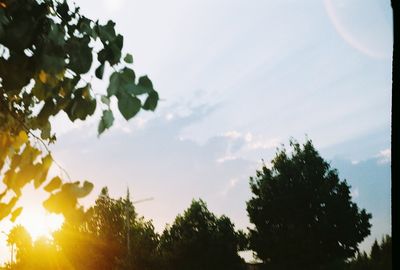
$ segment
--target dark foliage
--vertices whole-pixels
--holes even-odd
[[[244,235],[234,230],[234,226],[227,216],[217,217],[207,209],[205,202],[201,200],[193,200],[191,206],[181,215],[177,216],[172,226],[166,229],[163,234],[160,241],[160,251],[162,255],[164,269],[185,270],[196,270],[243,269],[245,263],[238,255],[239,246],[244,241],[240,238]]]
[[[380,244],[375,240],[371,249],[369,256],[364,252],[358,254],[356,258],[348,263],[348,270],[388,270],[392,269],[392,237],[386,235],[382,240]]]
[[[250,177],[250,185],[253,196],[247,203],[247,209],[250,220],[255,226],[250,232],[250,246],[264,262],[268,269],[328,269],[341,267],[346,259],[354,256],[358,249],[358,245],[370,232],[371,225],[369,221],[372,216],[364,210],[359,210],[356,204],[351,201],[350,188],[346,181],[340,181],[336,170],[330,168],[329,164],[323,160],[313,146],[311,141],[307,141],[304,145],[291,141],[293,153],[289,156],[285,149],[279,150],[272,162],[272,169],[268,168],[264,165],[261,171],[257,171],[256,177]]]

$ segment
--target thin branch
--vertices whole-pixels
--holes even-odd
[[[47,152],[50,156],[51,159],[62,172],[65,173],[65,174],[69,181],[72,181],[70,176],[66,169],[65,169],[52,157],[50,149],[49,150],[48,146],[41,138],[34,134],[18,116],[14,115],[14,112],[8,108],[7,109],[12,117],[19,122],[25,131],[33,137],[37,141],[41,143]]]

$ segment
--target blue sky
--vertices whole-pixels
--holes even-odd
[[[136,73],[149,75],[162,99],[156,113],[141,113],[129,123],[118,116],[115,126],[98,139],[96,135],[98,116],[84,123],[70,124],[63,115],[53,120],[53,125],[58,133],[58,142],[52,147],[54,158],[66,168],[74,180],[89,179],[95,183],[95,191],[83,203],[92,203],[102,187],[107,185],[112,196],[123,196],[128,185],[135,199],[151,197],[155,200],[136,205],[138,212],[153,221],[159,232],[188,206],[193,198],[203,198],[214,213],[228,215],[240,229],[249,226],[244,203],[251,197],[248,180],[261,165],[261,158],[268,162],[274,155],[276,147],[294,137],[302,143],[308,135],[323,156],[339,169],[339,175],[351,184],[354,200],[361,206],[374,214],[372,235],[361,247],[368,248],[374,238],[390,232],[390,118],[392,63],[392,16],[389,0],[309,0],[305,1],[283,0],[201,0],[142,1],[134,0],[86,0],[79,3],[82,12],[91,18],[116,21],[118,31],[124,35],[124,50],[133,54]],[[92,83],[95,91],[104,93],[107,83],[93,79]]]

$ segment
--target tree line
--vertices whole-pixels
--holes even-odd
[[[291,142],[291,154],[285,149],[278,150],[270,168],[264,165],[250,180],[252,196],[247,203],[247,210],[252,226],[246,231],[236,229],[232,221],[225,215],[217,216],[208,210],[206,202],[200,199],[192,201],[189,207],[159,234],[155,230],[152,222],[137,214],[128,192],[126,198],[111,199],[106,186],[101,192],[93,205],[85,211],[81,208],[77,210],[77,214],[66,219],[61,229],[53,234],[53,239],[40,239],[33,242],[24,227],[17,226],[9,233],[8,244],[16,247],[16,261],[7,267],[11,269],[172,269],[180,270],[193,269],[246,269],[246,264],[237,252],[251,249],[262,262],[258,265],[259,269],[391,269],[391,237],[386,236],[380,245],[375,241],[369,256],[364,252],[359,252],[358,245],[370,232],[370,214],[360,208],[351,200],[350,187],[345,180],[341,182],[336,171],[318,153],[309,139],[302,145],[294,141]]]
[[[64,214],[64,226],[49,239],[43,238],[33,241],[25,229],[18,225],[10,232],[8,242],[16,256],[6,268],[11,269],[227,269],[241,269],[246,266],[236,252],[243,249],[252,250],[261,261],[260,268],[275,269],[388,269],[391,256],[391,238],[387,237],[380,245],[376,244],[369,255],[358,252],[358,246],[370,233],[370,214],[352,202],[348,183],[339,179],[338,172],[322,159],[309,140],[302,145],[291,141],[291,154],[284,149],[279,149],[269,169],[264,165],[250,180],[252,196],[247,203],[247,212],[252,226],[245,232],[236,229],[228,217],[215,215],[208,210],[205,201],[195,199],[187,210],[160,234],[156,233],[152,222],[138,216],[129,198],[112,199],[104,188],[95,203],[86,211],[79,206],[78,200],[91,192],[93,184],[89,182],[67,181],[60,176],[47,180],[48,171],[55,161],[48,149],[48,145],[57,141],[49,119],[64,112],[71,121],[85,120],[97,111],[101,111],[98,127],[99,136],[113,125],[116,110],[128,121],[142,110],[155,111],[160,97],[147,76],[137,77],[132,67],[133,57],[129,54],[123,54],[123,36],[115,32],[115,22],[100,23],[82,15],[78,7],[64,0],[0,0],[0,176],[2,183],[0,194],[0,221],[6,218],[15,221],[23,209],[16,206],[25,186],[31,184],[48,192],[50,197],[44,202],[44,207],[51,212]],[[102,79],[107,69],[111,69],[107,89],[101,93],[92,88],[92,78]]]

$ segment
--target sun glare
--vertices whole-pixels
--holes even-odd
[[[63,218],[61,215],[51,214],[47,212],[42,206],[27,206],[21,214],[18,219],[18,223],[26,228],[30,234],[33,240],[35,240],[42,236],[51,237],[52,232],[58,230],[61,226],[63,222]]]
[[[48,197],[48,194],[42,190],[38,189],[36,190],[31,186],[26,186],[23,191],[24,196],[22,196],[20,200],[20,206],[24,207],[20,215],[16,220],[14,225],[19,224],[25,227],[30,234],[32,238],[32,240],[36,240],[42,236],[50,238],[52,233],[60,228],[64,220],[63,216],[51,213],[50,213],[44,208],[42,204],[44,200]]]

